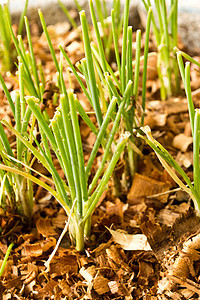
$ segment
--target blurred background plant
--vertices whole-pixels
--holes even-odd
[[[164,100],[172,95],[180,94],[180,77],[176,57],[174,48],[178,46],[178,27],[177,23],[178,19],[178,0],[171,0],[169,8],[165,0],[154,0],[154,6],[152,18],[152,22],[153,32],[155,40],[157,47],[158,54],[157,59],[157,66],[158,74],[160,82],[160,96],[162,100]],[[142,0],[147,11],[152,4],[151,0]]]
[[[11,21],[11,17],[9,9],[9,0],[5,0],[0,2],[0,52],[1,64],[0,68],[2,72],[8,71],[12,71],[14,67],[14,62],[16,61],[17,55],[17,54],[13,45],[10,30],[8,26],[7,25],[7,19],[8,17],[10,23],[12,23]],[[24,21],[24,17],[26,13],[28,4],[28,0],[26,0],[23,12],[21,14],[20,20],[18,26],[18,30],[17,32],[20,36],[22,33]]]
[[[182,190],[189,194],[190,197],[193,201],[196,212],[199,217],[200,215],[200,163],[199,159],[200,141],[200,109],[195,109],[193,103],[191,90],[190,79],[190,62],[186,62],[185,67],[183,63],[182,56],[183,53],[180,50],[177,54],[177,59],[185,90],[187,98],[190,122],[193,140],[193,183],[190,179],[185,172],[179,165],[176,161],[162,145],[154,139],[151,133],[151,129],[147,126],[141,128],[142,132],[146,134],[147,138],[139,133],[138,132],[138,136],[145,140],[150,147],[154,150],[158,158],[163,166],[173,179],[179,186]],[[179,178],[181,176],[182,180]]]
[[[111,18],[109,12],[112,8],[115,12],[115,30],[116,38],[119,39],[120,35],[122,32],[123,14],[122,14],[124,3],[122,4],[120,0],[113,0],[113,1],[112,5],[105,0],[94,0],[93,3],[97,15],[98,25],[100,33],[106,58],[108,62],[109,62],[111,58],[111,54],[113,46],[113,40],[112,25]],[[58,2],[63,11],[66,15],[72,26],[75,30],[78,26],[78,25],[75,21],[70,15],[70,13],[67,9],[66,7],[61,0],[58,0]],[[77,0],[74,0],[76,7],[79,12],[83,10],[83,8],[79,3]],[[89,34],[91,38],[92,37],[91,32]]]

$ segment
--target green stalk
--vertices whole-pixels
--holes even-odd
[[[190,62],[195,64],[199,67],[200,67],[200,63],[199,63],[193,58],[184,52],[179,50],[179,51],[184,58],[190,61]]]
[[[17,37],[18,44],[21,51],[22,55],[26,60],[27,58],[25,47],[23,43],[22,37],[23,36],[19,35]]]
[[[184,85],[185,83],[185,74],[184,63],[183,63],[181,51],[178,50],[177,53],[177,59],[179,68]]]
[[[21,111],[20,100],[20,96],[19,92],[15,92],[15,119],[16,129],[20,134],[21,132]],[[21,147],[21,141],[17,139],[17,159],[20,160],[21,160],[22,156],[22,154],[20,150],[22,150]]]
[[[115,98],[113,98],[112,101],[111,101],[107,111],[99,132],[91,153],[86,167],[86,176],[88,177],[93,163],[100,145],[104,136],[110,120],[112,114],[116,106],[117,99]]]
[[[88,116],[87,114],[78,100],[79,99],[74,99],[75,105],[77,111],[80,115],[81,117],[87,125],[96,136],[98,134],[98,130],[97,128]]]
[[[60,103],[62,118],[63,120],[65,133],[67,138],[67,142],[69,146],[69,150],[72,166],[73,173],[75,185],[76,192],[77,206],[77,215],[78,219],[81,219],[82,215],[82,202],[81,191],[80,182],[79,171],[78,160],[75,143],[73,131],[71,122],[69,120],[69,116],[65,114],[69,113],[68,110],[66,98],[62,95],[60,97]]]
[[[155,19],[153,13],[152,15],[152,24],[154,33],[156,40],[157,46],[160,45],[160,39],[161,39],[159,31],[156,25]],[[143,3],[145,7],[147,12],[148,12],[149,8],[150,6],[151,8],[151,4],[150,0],[146,0],[148,1],[148,3],[144,0],[142,0]]]
[[[173,179],[180,187],[182,189],[189,194],[189,195],[192,199],[194,203],[198,216],[200,215],[199,200],[199,184],[197,189],[193,185],[188,177],[181,167],[179,165],[162,145],[155,140],[153,139],[149,126],[146,126],[140,129],[147,135],[148,139],[138,133],[137,136],[138,136],[145,140],[155,152],[156,153],[158,158],[163,166]],[[199,145],[200,139],[199,132],[196,132],[195,141],[195,155],[194,157],[195,163],[194,167],[198,167],[197,168],[195,172],[195,181],[199,183],[199,179],[200,177],[196,177],[199,173]],[[196,125],[195,129],[196,129],[200,128],[200,121],[199,116],[196,116]],[[173,169],[175,169],[180,175],[186,183],[188,187],[182,182],[176,174]]]
[[[43,86],[44,89],[46,82],[44,72],[41,61],[40,60],[37,64],[38,69],[40,77],[40,82],[41,80],[40,87],[40,91]],[[43,93],[44,92],[40,93],[42,97]]]
[[[73,91],[69,90],[68,93],[70,107],[72,124],[73,129],[74,133],[76,149],[78,160],[78,166],[80,174],[79,176],[83,202],[86,202],[88,199],[87,186],[85,169],[84,162],[83,148],[81,139],[80,128],[79,126],[77,114],[75,108],[74,99],[75,95],[73,95]]]
[[[47,40],[48,42],[49,48],[53,59],[56,67],[57,72],[60,73],[60,71],[58,61],[56,57],[55,51],[54,51],[50,36],[49,36],[46,24],[41,9],[39,9],[38,12],[42,26],[44,32]]]
[[[0,82],[1,84],[3,89],[8,101],[13,114],[14,117],[15,115],[15,107],[13,101],[9,92],[3,78],[1,74],[0,75]]]
[[[73,174],[72,166],[69,149],[67,138],[64,127],[64,125],[62,117],[60,110],[59,109],[59,113],[56,113],[55,123],[58,125],[60,133],[60,142],[62,142],[64,147],[64,152],[61,156],[61,159],[66,160],[66,170],[67,168],[66,176],[70,190],[71,194],[72,201],[74,201],[76,197],[75,186]],[[65,156],[67,157],[64,157]]]
[[[83,37],[85,52],[87,66],[90,84],[91,96],[93,105],[97,119],[99,126],[100,127],[103,121],[103,119],[99,102],[98,95],[97,86],[96,88],[95,74],[93,64],[92,54],[90,44],[89,36],[88,31],[88,27],[85,12],[81,10],[80,15],[81,23],[82,27]]]
[[[155,34],[159,34],[159,38],[158,36],[156,36],[158,52],[157,61],[157,65],[158,75],[160,82],[161,85],[160,90],[161,100],[165,100],[166,98],[166,90],[163,77],[164,77],[163,74],[162,69],[163,71],[163,62],[165,55],[164,49],[165,50],[164,40],[165,34],[164,36],[163,22],[161,12],[161,1],[155,0],[155,4],[157,13],[158,14],[159,26],[160,32],[158,32],[158,30],[156,26],[153,13],[152,14],[152,22],[154,31],[154,35],[157,30],[157,33]],[[148,2],[150,6],[150,0]]]
[[[189,112],[191,128],[192,132],[192,136],[194,136],[195,130],[194,132],[194,127],[195,111],[193,102],[192,97],[190,81],[190,63],[188,62],[186,62],[185,71],[185,88],[187,99]]]
[[[86,89],[81,79],[76,70],[71,62],[69,58],[65,52],[61,45],[59,45],[59,48],[61,52],[67,61],[67,62],[72,70],[76,78],[82,89],[84,93],[87,97],[90,103],[92,104],[92,102],[91,98]]]
[[[137,101],[138,93],[139,77],[140,61],[141,45],[141,30],[137,30],[136,35],[136,51],[135,64],[134,81],[133,93],[135,97],[135,102]]]
[[[8,5],[3,5],[5,6],[0,5],[0,17],[1,15],[0,22],[0,36],[2,47],[1,52],[2,50],[2,54],[1,56],[3,65],[5,69],[10,71],[12,64],[11,49],[11,38],[10,33],[7,27],[6,20],[6,16],[5,14],[7,10],[9,14]],[[10,15],[9,18],[10,20]]]
[[[114,10],[117,22],[117,24],[119,24],[120,18],[120,12],[121,14],[120,9],[121,5],[120,4],[120,0],[113,0],[113,5],[112,6]],[[112,9],[111,10],[112,12]]]
[[[69,108],[68,97],[65,84],[63,76],[63,57],[62,52],[60,55],[59,70],[58,84],[60,85],[60,89],[62,94],[64,94],[67,101],[66,103],[67,105],[67,111],[69,111]]]
[[[92,195],[89,199],[87,203],[87,209],[85,210],[85,214],[82,221],[83,223],[90,217],[100,198],[106,186],[115,167],[116,163],[117,163],[122,152],[123,151],[126,144],[130,135],[131,134],[128,133],[124,134],[118,143],[116,149],[108,166],[108,167],[105,172],[103,177],[102,178],[100,183],[93,194]]]
[[[0,137],[5,149],[7,153],[7,154],[13,157],[14,157],[14,154],[13,153],[9,142],[7,136],[1,123],[0,124]]]
[[[3,170],[1,173],[1,179],[3,180],[2,178],[5,177],[5,186],[10,206],[15,212],[16,207],[13,195],[14,197],[12,182],[12,177],[9,173],[8,176]],[[6,163],[9,165],[9,164],[6,159],[6,155],[4,154],[4,150],[9,149],[9,151],[11,151],[12,156],[9,157],[14,157],[14,156],[7,137],[3,128],[2,124],[0,122],[0,154],[2,158],[3,163]]]
[[[33,75],[35,82],[35,83],[37,87],[37,92],[39,96],[39,82],[40,84],[39,79],[37,69],[35,58],[33,50],[33,48],[31,36],[30,28],[29,26],[27,17],[25,17],[24,20],[25,20],[25,24],[27,36],[29,47],[31,59],[32,69]]]
[[[163,0],[159,1],[161,0],[154,0],[156,8],[157,16],[158,14],[159,26],[161,38],[164,34],[164,21],[162,13],[161,9],[162,11]]]
[[[173,8],[171,8],[171,10],[173,9],[171,23],[172,42],[172,49],[173,49],[178,46],[178,0],[171,0],[171,4]],[[173,62],[174,70],[176,85],[176,93],[179,94],[180,92],[180,81],[179,74],[178,70],[177,61],[174,55],[173,56]]]
[[[22,11],[19,22],[18,31],[18,35],[22,35],[23,28],[24,22],[24,18],[26,14],[28,5],[28,0],[26,0],[23,11]]]
[[[37,103],[37,99],[33,97],[31,97],[27,99],[27,103],[31,109],[36,118],[40,124],[41,127],[44,132],[48,138],[50,142],[52,147],[56,154],[57,146],[57,145],[54,137],[49,127],[43,117],[40,109],[38,104]]]
[[[121,79],[121,68],[120,59],[118,47],[118,37],[116,32],[115,15],[115,10],[113,9],[111,10],[112,26],[113,39],[114,43],[115,54],[117,65],[118,66],[120,81]]]
[[[161,100],[165,100],[166,98],[166,90],[163,78],[162,69],[162,51],[161,51],[163,46],[161,44],[158,48],[157,63],[157,67],[158,75],[160,82],[161,85],[160,90]]]
[[[74,0],[74,1],[79,12],[83,9],[82,8],[79,3],[78,0]]]
[[[5,10],[5,6],[0,5],[0,11],[2,18],[0,20],[0,26],[1,24],[0,28],[1,38],[4,45],[5,49],[9,49],[10,43],[10,36],[8,31],[7,33],[7,29],[6,27]],[[6,34],[8,33],[8,35]]]
[[[120,92],[121,94],[122,92],[122,90],[121,85],[118,80],[110,65],[107,62],[107,69],[110,74],[112,77],[116,85]],[[101,65],[101,60],[98,54],[98,50],[97,46],[93,43],[91,43],[92,47],[92,51],[94,55],[97,59],[100,65]]]
[[[117,99],[117,102],[119,106],[121,102],[121,99],[117,90],[113,82],[112,81],[111,76],[107,73],[104,74],[106,81],[107,85],[109,86],[113,94]],[[125,111],[123,111],[123,115],[125,124],[126,131],[127,129],[130,133],[132,129],[132,127],[130,127],[129,119]],[[129,86],[129,83],[128,84]],[[130,93],[130,90],[129,91]]]
[[[61,133],[58,126],[57,113],[56,113],[51,121],[51,125],[54,136],[58,147],[57,151],[59,151],[60,156],[61,160],[60,162],[63,169],[65,175],[67,179],[69,187],[71,194],[72,201],[74,201],[76,197],[74,180],[70,161],[69,150],[66,151],[66,148],[64,147],[62,138]]]
[[[161,12],[163,20],[165,41],[166,45],[165,52],[165,62],[167,70],[168,86],[167,85],[168,96],[170,96],[172,91],[171,90],[171,76],[170,59],[170,45],[168,29],[167,14],[166,5],[165,0],[162,0],[161,8]]]
[[[88,193],[90,196],[104,168],[105,164],[108,159],[110,152],[111,145],[114,139],[114,136],[118,128],[122,113],[124,109],[125,104],[127,99],[125,97],[119,106],[115,120],[111,131],[108,138],[102,159],[99,167],[89,187]]]
[[[89,5],[90,3],[90,9],[92,20],[92,21],[94,28],[97,40],[99,50],[99,54],[101,59],[103,72],[106,72],[107,70],[105,54],[103,46],[100,35],[98,27],[97,21],[93,4],[92,0],[90,0]],[[97,3],[97,0],[96,1]],[[104,24],[104,21],[103,22]]]
[[[127,73],[126,80],[126,86],[129,80],[133,82],[133,73],[132,56],[132,26],[128,26],[127,33],[127,56],[126,69]],[[134,93],[131,93],[131,97],[132,95]],[[128,104],[129,106],[129,103]]]
[[[106,50],[107,46],[107,42],[106,31],[106,27],[104,22],[104,18],[105,18],[103,14],[102,8],[102,4],[100,0],[95,0],[96,9],[100,23],[101,23],[103,34],[103,40],[105,47]],[[90,0],[90,4],[91,2],[93,0]]]
[[[98,63],[96,58],[94,57],[93,56],[94,62],[94,66],[96,81],[97,87],[99,91],[99,95],[100,103],[102,110],[103,113],[107,111],[108,102],[109,102],[106,98],[107,91],[103,88],[106,85],[104,76],[103,75],[102,71]],[[108,90],[109,96],[110,101],[112,98],[111,92],[112,91]]]
[[[126,55],[127,43],[128,29],[129,11],[130,0],[125,0],[124,14],[123,29],[123,36],[122,49],[121,66],[121,79],[122,93],[124,92],[126,83],[126,72],[125,68],[126,62]]]
[[[147,19],[146,33],[145,38],[144,58],[143,69],[142,87],[142,105],[143,113],[141,121],[142,126],[144,123],[145,110],[146,100],[146,90],[147,72],[147,67],[148,53],[149,41],[150,27],[152,15],[152,8],[150,7],[148,12]]]
[[[18,109],[18,113],[17,110],[17,102],[15,102],[15,108],[16,116],[15,116],[17,119],[17,114],[19,115],[19,120],[20,124],[18,126],[16,120],[16,129],[19,133],[23,133],[22,128],[23,123],[22,120],[24,120],[26,109],[25,99],[24,86],[23,76],[24,74],[23,64],[21,63],[19,63],[18,71],[19,75],[19,80],[20,98],[20,103]],[[21,141],[18,138],[17,141],[17,158],[20,162],[22,159],[23,145]]]
[[[85,222],[77,222],[76,220],[72,219],[72,220],[69,225],[70,225],[69,230],[70,234],[71,234],[73,239],[75,240],[76,246],[76,250],[79,252],[83,252],[84,248],[84,230]],[[75,236],[73,236],[73,233],[75,233]],[[73,229],[72,227],[73,225]]]
[[[198,109],[195,110],[194,127],[193,146],[193,173],[194,183],[194,187],[197,193],[198,197],[196,200],[197,201],[199,212],[200,210],[200,173],[199,156],[200,138],[200,110]]]
[[[25,113],[26,108],[25,99],[24,86],[23,77],[24,73],[23,64],[21,63],[20,62],[18,68],[19,80],[19,84],[20,96],[21,112],[21,117],[23,120]]]
[[[86,58],[82,58],[80,62],[76,63],[76,66],[83,75],[86,82],[86,85],[88,89],[90,95],[91,93],[91,88],[89,76],[87,66]],[[94,106],[92,100],[90,104],[92,105],[93,108]]]
[[[6,263],[10,254],[11,251],[14,245],[14,243],[11,243],[8,248],[6,252],[6,254],[2,263],[0,270],[0,278],[2,276],[4,269],[6,265]]]
[[[15,134],[17,138],[21,140],[23,143],[34,155],[46,168],[49,172],[53,175],[55,183],[57,182],[57,186],[59,184],[60,189],[63,190],[61,179],[58,174],[54,167],[53,168],[52,164],[47,158],[40,154],[40,152],[28,141],[21,135],[7,122],[2,120],[1,122],[14,134]],[[67,199],[67,195],[65,191],[63,191],[63,199],[65,199],[69,206],[69,203]],[[37,143],[37,140],[34,141]],[[1,124],[0,128],[1,130],[1,126],[2,126]],[[12,157],[12,154],[11,155]],[[60,193],[61,195],[61,192]]]
[[[45,150],[45,153],[44,151],[39,144],[35,138],[35,140],[36,144],[40,150],[43,155],[43,159],[44,158],[46,162],[47,168],[52,175],[52,177],[59,195],[63,202],[70,208],[71,206],[71,200],[70,202],[66,191],[69,189],[67,189],[65,184],[59,175],[53,164],[53,163],[49,146],[46,135],[45,134],[40,125],[39,128],[43,145]],[[55,152],[59,160],[60,163],[61,161],[60,156],[59,154]],[[37,157],[37,150],[35,156]],[[62,163],[61,163],[61,167],[62,167]]]
[[[67,17],[71,24],[74,29],[76,29],[78,27],[76,23],[72,17],[71,17],[70,13],[65,6],[61,0],[58,0],[58,2],[61,8]]]

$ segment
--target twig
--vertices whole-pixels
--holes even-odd
[[[49,258],[44,264],[46,268],[46,271],[44,272],[49,272],[50,266],[50,264],[57,251],[60,244],[62,240],[62,239],[66,233],[68,229],[69,224],[73,210],[76,202],[76,198],[75,201],[74,201],[71,209],[70,212],[68,219],[68,221],[67,221],[63,230],[58,240],[54,249],[49,257]]]

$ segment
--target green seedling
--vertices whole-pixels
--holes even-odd
[[[200,171],[199,158],[200,136],[200,110],[194,108],[194,105],[192,99],[190,81],[190,64],[191,63],[187,62],[185,68],[184,67],[180,53],[178,53],[178,61],[184,84],[187,97],[190,121],[192,131],[193,141],[193,176],[194,182],[192,183],[187,175],[183,170],[163,146],[159,143],[152,137],[150,127],[145,127],[141,128],[143,132],[148,136],[146,137],[138,133],[138,136],[145,140],[152,148],[154,150],[163,166],[167,171],[173,179],[180,187],[183,190],[188,193],[192,200],[193,200],[195,209],[198,216],[200,216]],[[180,180],[175,171],[181,176],[184,182]]]
[[[173,48],[177,47],[178,41],[178,28],[177,24],[178,12],[178,0],[171,0],[169,12],[167,12],[167,6],[165,0],[154,0],[155,8],[155,12],[153,13],[152,20],[153,31],[158,50],[157,65],[158,74],[160,81],[161,86],[160,91],[161,99],[164,100],[170,96],[174,93],[178,94],[180,91],[180,83],[177,62]],[[147,11],[151,5],[151,0],[142,0]],[[175,84],[172,83],[175,82]]]

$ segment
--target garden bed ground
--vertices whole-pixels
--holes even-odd
[[[160,165],[155,155],[148,146],[143,145],[143,154],[138,161],[137,172],[134,179],[119,198],[115,198],[112,193],[112,182],[110,181],[108,188],[103,194],[93,215],[91,239],[86,242],[86,249],[84,253],[78,253],[71,245],[69,235],[65,235],[48,269],[44,266],[54,248],[67,219],[65,212],[51,196],[40,187],[34,185],[35,195],[35,201],[32,225],[28,228],[23,227],[20,217],[8,211],[0,210],[0,223],[2,230],[0,238],[0,258],[3,259],[9,244],[13,242],[14,246],[5,268],[0,285],[0,294],[3,300],[8,299],[186,299],[198,299],[200,295],[200,258],[199,254],[200,224],[199,218],[195,215],[188,195],[181,191],[171,191],[178,187]],[[172,154],[187,173],[192,179],[192,143],[187,104],[184,94],[169,99],[165,102],[161,102],[159,98],[159,86],[156,65],[156,54],[150,57],[148,61],[147,104],[145,123],[150,126],[156,139]],[[31,26],[35,57],[40,59],[45,66],[45,73],[47,80],[44,97],[44,104],[50,117],[54,115],[55,107],[52,101],[56,88],[55,67],[51,57],[45,37],[40,35],[40,30],[34,22]],[[59,33],[59,27],[55,26],[49,29],[54,47],[59,55],[58,44],[62,44],[73,64],[84,56],[83,47],[77,31],[69,31],[66,25],[66,32]],[[195,107],[199,107],[200,85],[200,76],[193,66],[191,77],[192,92]],[[84,122],[80,123],[86,159],[93,146],[94,140],[94,134],[85,128]],[[0,117],[12,122],[12,113],[2,89],[0,87]],[[77,92],[78,98],[86,110],[90,110],[90,105],[80,90],[75,78],[71,75],[72,86]],[[13,77],[4,77],[10,92],[18,87]],[[36,162],[34,168],[41,172],[46,172],[41,164]],[[150,53],[156,50],[152,38],[150,44]],[[15,143],[14,137],[7,131],[11,145]],[[54,157],[60,176],[63,172]],[[70,86],[66,72],[64,71],[67,86]],[[179,48],[184,48],[180,42]],[[141,86],[139,96],[141,101]],[[95,173],[95,168],[91,171]]]

